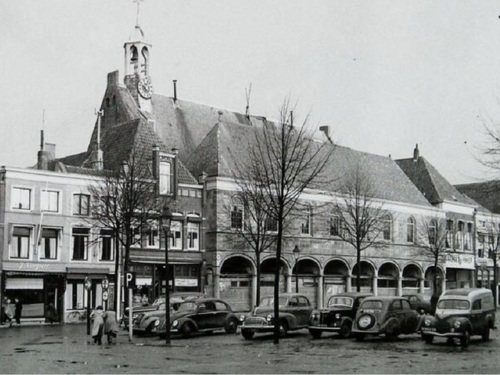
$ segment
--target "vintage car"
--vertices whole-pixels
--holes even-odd
[[[261,301],[259,306],[254,308],[249,314],[240,316],[240,320],[242,324],[241,329],[241,333],[244,338],[248,340],[252,339],[256,332],[273,332],[275,324],[279,324],[281,337],[285,337],[289,331],[296,330],[308,327],[308,323],[309,317],[312,311],[312,307],[307,297],[303,295],[294,293],[285,293],[280,295],[279,300],[279,322],[276,322],[274,316],[274,297],[264,297]]]
[[[313,310],[310,316],[308,329],[313,338],[320,338],[323,332],[338,332],[342,338],[348,338],[351,334],[352,324],[361,301],[367,297],[372,296],[372,293],[356,292],[350,292],[332,296],[331,296],[325,308],[320,310]]]
[[[407,298],[410,303],[411,307],[419,313],[421,314],[430,313],[432,312],[431,303],[431,297],[433,296],[426,294],[406,294],[402,296],[406,298]]]
[[[198,298],[200,299],[191,300],[180,303],[177,309],[171,313],[169,328],[171,333],[175,334],[179,333],[186,338],[197,332],[206,333],[210,333],[216,330],[224,330],[228,333],[236,333],[239,322],[238,316],[234,314],[230,306],[225,302],[221,300],[212,298]],[[152,333],[160,335],[160,337],[165,336],[167,327],[166,316],[164,316],[155,323]]]
[[[421,325],[421,335],[423,340],[428,343],[432,343],[435,336],[446,338],[452,341],[456,338],[460,340],[461,347],[465,347],[469,344],[471,336],[476,335],[481,335],[484,342],[490,339],[490,330],[495,328],[495,309],[492,291],[488,289],[480,288],[469,288],[465,289],[453,289],[445,291],[438,300],[434,316],[425,316]]]
[[[166,315],[165,305],[166,307],[165,297],[160,297],[156,302],[157,304],[150,309],[143,308],[144,310],[137,312],[133,309],[133,329],[134,333],[141,333],[150,334],[155,326],[155,322]],[[170,297],[170,307],[171,311],[175,311],[182,302],[206,297],[205,294],[188,292],[184,293],[180,292],[181,293],[173,293]]]
[[[383,334],[387,339],[392,340],[401,334],[410,334],[416,332],[419,318],[419,314],[411,308],[409,301],[405,297],[383,296],[366,297],[361,303],[356,315],[352,330],[352,334],[358,341],[362,341],[367,335],[379,335]]]

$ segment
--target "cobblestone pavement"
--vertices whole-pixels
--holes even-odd
[[[425,344],[418,335],[402,336],[394,342],[388,342],[381,338],[366,339],[363,343],[352,340],[342,340],[332,334],[318,340],[313,340],[306,330],[299,331],[280,341],[280,345],[273,345],[272,335],[258,335],[251,341],[244,340],[240,335],[214,334],[206,336],[195,336],[188,339],[174,338],[169,346],[157,337],[135,337],[130,343],[126,331],[119,335],[117,344],[99,346],[90,344],[90,338],[86,334],[86,325],[66,325],[19,327],[0,329],[0,344],[2,348],[0,353],[1,373],[347,373],[351,374],[364,373],[500,373],[500,332],[493,331],[489,342],[483,343],[477,337],[466,350],[439,340],[433,345]]]

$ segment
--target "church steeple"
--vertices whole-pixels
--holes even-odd
[[[136,24],[130,36],[129,41],[124,44],[124,59],[125,67],[124,82],[141,109],[148,112],[152,111],[151,103],[152,89],[152,85],[150,75],[150,56],[151,44],[147,42],[143,31],[139,24],[139,7],[141,0],[134,0],[137,4],[137,15]]]

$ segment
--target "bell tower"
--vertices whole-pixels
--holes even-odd
[[[150,76],[150,56],[151,44],[147,42],[144,33],[139,24],[139,9],[141,0],[134,0],[137,4],[137,13],[136,24],[130,36],[129,41],[124,44],[124,57],[125,67],[124,82],[127,87],[139,106],[141,110],[152,113],[151,99],[153,94],[153,89]]]

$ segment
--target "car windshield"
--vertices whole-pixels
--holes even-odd
[[[328,303],[328,307],[335,306],[343,306],[352,307],[353,305],[353,301],[354,301],[352,297],[340,296],[334,296],[329,299]]]
[[[364,301],[361,306],[362,309],[382,309],[383,305],[382,301],[378,300],[367,300],[369,301]]]
[[[153,304],[151,305],[156,306],[157,306],[161,304],[162,303],[164,303],[164,298],[162,297],[157,299],[153,302]]]
[[[273,307],[274,305],[274,298],[272,297],[266,297],[261,300],[260,307]],[[286,306],[287,298],[284,297],[280,297],[279,300],[279,306]]]
[[[178,306],[177,311],[191,311],[196,309],[197,304],[194,302],[186,302],[182,303]]]
[[[465,300],[449,299],[445,299],[447,300],[442,300],[438,302],[437,308],[439,309],[452,310],[468,310],[470,306],[470,305],[469,301]]]

